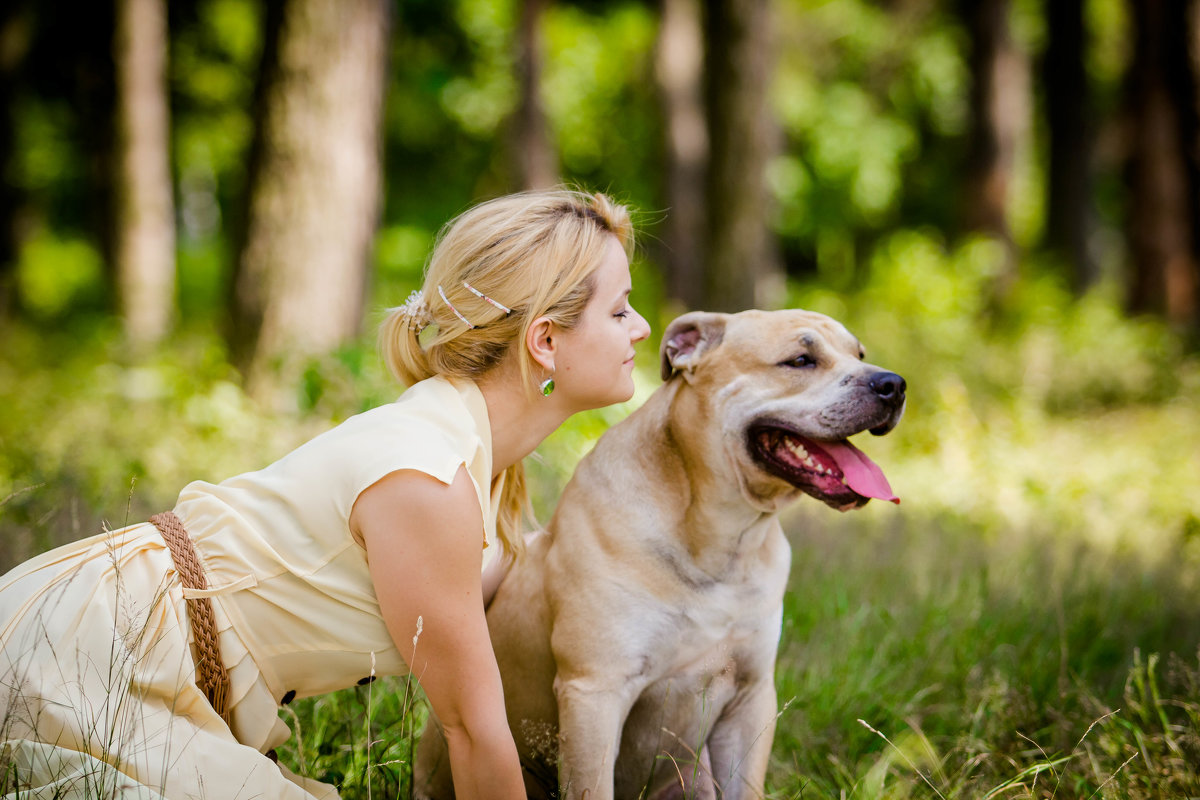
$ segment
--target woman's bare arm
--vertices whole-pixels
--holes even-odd
[[[481,513],[474,487],[462,467],[449,486],[412,469],[394,472],[365,490],[357,500],[351,515],[351,527],[365,541],[370,571],[384,620],[402,655],[421,684],[446,735],[456,796],[462,800],[482,797],[525,798],[524,786],[516,748],[506,720],[500,675],[487,630],[481,584],[483,531]],[[412,641],[420,617],[423,629],[414,650]]]

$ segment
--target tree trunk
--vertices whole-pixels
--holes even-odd
[[[665,190],[668,208],[663,239],[667,297],[689,309],[701,309],[706,303],[701,252],[705,233],[705,178],[709,149],[703,102],[704,47],[699,0],[663,0],[655,60],[656,75],[664,118],[665,140]]]
[[[1015,247],[1007,216],[1007,207],[1019,143],[1028,121],[1029,76],[1027,64],[1013,41],[1009,22],[1010,0],[962,0],[962,8],[970,39],[969,65],[972,82],[969,101],[971,137],[967,168],[964,225],[966,230],[989,234],[1003,242],[1008,250],[1008,272],[1016,269]]]
[[[1197,193],[1198,177],[1194,153],[1197,145],[1196,75],[1187,47],[1194,3],[1190,0],[1131,0],[1129,5],[1135,28],[1135,45],[1128,86],[1131,137],[1129,165],[1128,233],[1132,266],[1129,301],[1132,310],[1162,313],[1177,327],[1194,327],[1197,323]]]
[[[28,52],[32,34],[32,14],[25,3],[11,2],[0,9],[0,41],[5,43],[0,49],[0,175],[11,175],[16,154],[15,130],[16,126],[15,107],[23,63]],[[0,325],[17,312],[19,304],[16,283],[16,268],[19,255],[19,216],[23,198],[11,180],[0,180]]]
[[[1092,149],[1092,126],[1089,111],[1089,89],[1084,62],[1085,52],[1084,0],[1045,0],[1049,37],[1043,64],[1046,113],[1049,135],[1049,162],[1046,234],[1046,246],[1069,264],[1071,283],[1079,294],[1095,283],[1098,277],[1095,261],[1088,251],[1088,239],[1091,221],[1091,193],[1090,164]]]
[[[166,84],[167,44],[166,10],[164,0],[118,0],[116,7],[116,31],[113,57],[117,76],[117,152],[114,185],[116,203],[115,258],[119,308],[128,342],[138,350],[155,344],[166,335],[174,314],[175,266],[174,208],[169,149],[169,119]]]
[[[774,239],[768,227],[769,205],[764,172],[776,146],[776,134],[768,106],[768,92],[773,63],[770,37],[771,7],[769,0],[707,0],[704,30],[706,48],[705,95],[710,154],[706,184],[706,278],[704,308],[731,311],[776,305],[783,294],[783,275]]]
[[[547,0],[521,0],[519,14],[516,69],[520,94],[520,99],[514,120],[514,146],[519,188],[529,190],[549,188],[558,182],[557,163],[540,94],[542,66],[542,46],[541,23]]]
[[[294,378],[305,357],[326,352],[357,334],[361,322],[372,242],[380,211],[382,103],[390,18],[387,0],[275,0],[268,4],[264,60],[256,99],[257,127],[252,148],[245,228],[235,268],[231,348],[253,394],[262,398]]]

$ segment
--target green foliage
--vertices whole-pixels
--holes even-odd
[[[451,79],[442,90],[442,103],[445,110],[467,133],[479,138],[491,137],[516,106],[518,93],[512,65],[512,35],[516,11],[514,3],[491,0],[463,0],[455,5],[455,19],[472,44],[474,50],[470,74]]]
[[[433,236],[430,231],[413,225],[396,225],[384,228],[376,237],[376,259],[380,279],[387,283],[391,293],[400,300],[399,286],[417,287],[421,285],[426,257],[432,248]]]
[[[1093,44],[1087,51],[1087,71],[1102,89],[1098,96],[1111,98],[1120,83],[1132,51],[1132,41],[1127,35],[1130,25],[1128,5],[1108,0],[1086,0],[1084,6],[1087,28],[1092,34]]]
[[[54,318],[73,308],[93,302],[104,295],[103,260],[87,240],[77,237],[57,237],[43,230],[23,244],[16,269],[17,289],[21,294],[25,308],[31,315],[45,319]]]
[[[837,254],[863,235],[908,221],[911,206],[923,222],[951,223],[954,210],[945,204],[957,165],[956,148],[946,145],[965,132],[967,75],[960,30],[930,4],[914,4],[901,10],[859,0],[832,3],[797,0],[779,5],[780,58],[773,89],[773,103],[787,138],[786,149],[768,176],[779,209],[776,226],[787,250],[826,269],[853,270],[853,252],[849,263]]]
[[[0,500],[8,499],[0,509],[0,570],[47,547],[100,531],[104,519],[114,528],[172,506],[179,490],[193,479],[217,480],[264,465],[323,429],[318,407],[306,419],[270,416],[246,398],[220,344],[210,334],[186,333],[177,337],[171,348],[144,362],[128,363],[118,333],[112,327],[81,323],[54,332],[11,326],[5,329],[5,346],[0,361],[0,404],[7,412],[0,416]]]
[[[568,5],[550,8],[545,20],[547,63],[542,93],[566,178],[603,191],[610,191],[641,208],[653,208],[659,195],[658,130],[655,90],[647,76],[652,74],[651,54],[657,29],[656,18],[644,4],[626,2],[604,5],[604,14],[590,14]]]
[[[183,243],[223,238],[232,234],[225,217],[233,217],[245,180],[245,163],[252,133],[251,101],[254,89],[254,77],[261,49],[261,11],[258,5],[239,0],[209,0],[194,5],[194,19],[176,21],[169,64],[173,109],[172,130],[175,165],[179,186],[179,218]]]
[[[69,137],[70,109],[63,103],[45,103],[27,102],[18,115],[20,121],[14,132],[16,140],[14,149],[19,155],[6,178],[27,192],[45,192],[79,167],[80,156]]]

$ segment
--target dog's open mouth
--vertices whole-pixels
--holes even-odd
[[[783,428],[768,425],[753,428],[750,432],[750,451],[767,471],[833,507],[843,510],[861,506],[873,498],[899,503],[881,469],[849,441],[814,441]]]

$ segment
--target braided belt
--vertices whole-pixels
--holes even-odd
[[[218,714],[228,723],[229,677],[221,658],[212,603],[208,597],[186,599],[193,634],[196,662],[196,683]],[[203,590],[208,588],[206,578],[191,540],[181,521],[172,511],[151,516],[150,521],[160,532],[167,545],[185,588]]]

